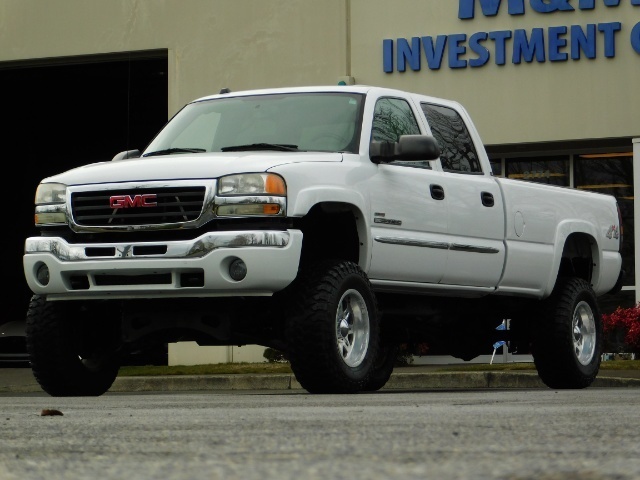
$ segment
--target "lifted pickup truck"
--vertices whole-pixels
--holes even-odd
[[[33,295],[27,315],[27,345],[33,372],[41,387],[52,396],[102,395],[115,379],[124,353],[163,342],[194,341],[201,345],[264,345],[284,352],[300,384],[311,393],[350,393],[379,390],[390,377],[400,345],[422,345],[470,361],[496,342],[507,340],[510,350],[532,354],[540,378],[551,388],[589,387],[599,370],[603,330],[596,297],[620,288],[622,231],[615,197],[494,176],[480,136],[464,108],[457,102],[395,90],[365,86],[326,86],[232,92],[225,91],[187,103],[143,150],[122,152],[109,161],[83,166],[42,180],[35,195],[35,223],[41,234],[25,241],[24,272]],[[496,329],[509,318],[509,330]]]

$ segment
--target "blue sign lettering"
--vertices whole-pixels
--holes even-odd
[[[514,31],[514,36],[512,60],[513,64],[520,64],[523,57],[526,62],[529,63],[533,61],[533,55],[535,54],[536,59],[539,63],[543,63],[545,59],[544,31],[540,28],[534,28],[531,33],[531,37],[528,41],[526,31],[519,29]]]
[[[422,43],[429,69],[436,70],[440,69],[447,41],[447,35],[440,35],[436,37],[435,45],[433,42],[433,38],[429,36],[422,37]]]
[[[616,35],[623,30],[621,21],[595,24],[562,26],[552,26],[545,28],[532,28],[529,32],[523,29],[509,30],[484,31],[471,34],[461,33],[445,35],[390,39],[383,39],[383,70],[387,73],[410,70],[419,71],[425,58],[427,67],[432,70],[439,70],[446,58],[450,69],[477,68],[489,64],[493,58],[494,65],[505,65],[509,56],[513,64],[537,62],[565,62],[570,59],[576,61],[582,58],[594,59],[600,51],[607,58],[616,57]],[[475,15],[475,8],[478,4],[484,16],[495,16],[506,2],[508,15],[521,15],[525,13],[525,0],[459,0],[459,19],[472,19]],[[581,10],[595,9],[596,0],[529,0],[529,8],[538,13],[550,13],[576,10],[571,1]],[[630,31],[630,43],[633,50],[640,55],[640,21]],[[618,7],[621,0],[601,0],[601,4],[607,7]],[[640,6],[640,0],[629,0],[632,6]]]
[[[611,58],[615,56],[615,32],[620,31],[621,29],[621,22],[612,22],[608,23],[598,24],[598,30],[604,33],[605,57]]]
[[[640,22],[633,27],[631,34],[631,44],[636,53],[640,54]]]
[[[398,71],[402,72],[406,70],[406,63],[408,62],[411,69],[415,71],[420,70],[420,37],[413,37],[410,47],[406,39],[398,39],[397,44],[397,67]]]
[[[530,0],[530,4],[533,9],[534,10],[539,13],[552,13],[558,11],[574,11],[574,9],[570,4],[569,6],[568,0]]]
[[[501,6],[501,0],[459,0],[458,18],[463,19],[471,19],[475,17],[475,11],[476,1],[479,3],[483,16],[496,16]],[[529,0],[529,4],[532,9],[539,13],[552,13],[560,11],[575,11],[575,9],[570,3],[571,0]],[[523,15],[525,12],[524,0],[507,0],[508,8],[509,15]],[[594,9],[596,0],[579,0],[578,9],[583,10],[587,10]],[[616,7],[620,5],[620,0],[602,0],[603,4],[608,7]],[[640,0],[630,0],[632,5],[640,5]]]
[[[459,9],[458,18],[463,19],[470,19],[475,17],[475,8],[476,0],[459,0]],[[496,16],[499,8],[501,4],[501,0],[478,0],[484,16]],[[508,11],[510,15],[519,15],[524,14],[524,0],[508,0]]]
[[[495,32],[489,32],[489,38],[493,40],[495,45],[495,54],[496,58],[495,63],[498,65],[504,65],[506,62],[506,40],[512,38],[512,32],[508,31],[497,31]]]
[[[549,44],[549,61],[553,62],[558,61],[566,61],[568,58],[568,54],[562,51],[567,45],[567,41],[564,37],[567,32],[567,26],[561,26],[559,27],[550,27],[548,32]]]
[[[596,55],[596,24],[588,24],[586,27],[586,33],[580,26],[574,25],[571,28],[571,60],[579,60],[581,57],[581,52],[584,52],[586,58],[593,59]]]
[[[605,58],[615,57],[616,45],[616,35],[622,28],[620,21],[588,25],[584,28],[578,25],[549,27],[548,29],[534,28],[529,32],[523,29],[508,31],[478,32],[469,37],[465,34],[440,35],[436,37],[427,36],[408,39],[398,38],[395,42],[391,39],[384,39],[383,44],[383,67],[386,74],[394,71],[393,57],[396,53],[396,70],[403,73],[408,68],[414,71],[420,71],[423,52],[429,69],[436,70],[441,69],[443,58],[447,59],[449,68],[454,69],[483,66],[489,63],[493,51],[495,65],[505,65],[509,46],[512,64],[539,62],[563,62],[569,59],[578,60],[583,56],[590,59],[596,58],[597,39],[601,40]],[[640,53],[640,22],[631,31],[631,43],[635,51]],[[468,52],[474,55],[466,58]],[[493,43],[492,49],[486,45]]]
[[[488,38],[488,34],[485,32],[479,32],[472,35],[469,40],[469,46],[472,52],[478,55],[477,58],[471,59],[469,61],[469,65],[472,67],[480,67],[484,65],[489,62],[490,56],[490,52],[483,44]]]

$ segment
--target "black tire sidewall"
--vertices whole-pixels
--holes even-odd
[[[117,376],[121,360],[115,355],[107,361],[89,367],[81,360],[77,346],[77,336],[79,332],[75,322],[80,314],[72,307],[73,303],[65,302],[47,302],[42,296],[34,295],[31,300],[27,314],[26,331],[27,348],[34,376],[44,391],[53,396],[98,396],[108,391]],[[81,318],[80,321],[91,322],[91,318]]]
[[[585,388],[593,382],[599,370],[603,338],[601,317],[595,293],[587,282],[578,278],[570,278],[560,280],[553,293],[544,303],[538,323],[535,327],[533,350],[534,361],[540,377],[545,384],[551,388],[561,389],[570,388]],[[584,365],[577,359],[573,338],[573,319],[578,303],[585,301],[591,309],[594,317],[596,332],[593,356],[588,364]]]
[[[312,393],[355,393],[362,390],[374,371],[374,361],[378,353],[379,343],[379,329],[377,303],[367,276],[356,263],[345,261],[321,261],[307,266],[300,273],[295,285],[288,294],[290,308],[286,315],[286,331],[289,358],[293,372],[301,386]],[[351,289],[358,291],[365,303],[367,309],[369,325],[369,335],[367,351],[361,363],[353,367],[347,365],[337,349],[336,317],[340,300],[345,292]]]

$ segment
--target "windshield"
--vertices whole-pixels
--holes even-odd
[[[178,112],[145,150],[143,156],[160,155],[172,153],[186,153],[230,151],[248,151],[252,150],[358,152],[363,101],[363,95],[352,93],[323,92],[319,93],[296,93],[219,98],[191,103]]]

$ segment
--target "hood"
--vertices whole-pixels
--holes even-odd
[[[299,152],[256,152],[213,152],[194,154],[180,154],[103,162],[86,165],[43,179],[43,183],[59,182],[68,185],[77,185],[124,182],[216,178],[230,174],[248,172],[263,172],[280,165],[310,162],[341,162],[343,157],[341,153]]]

